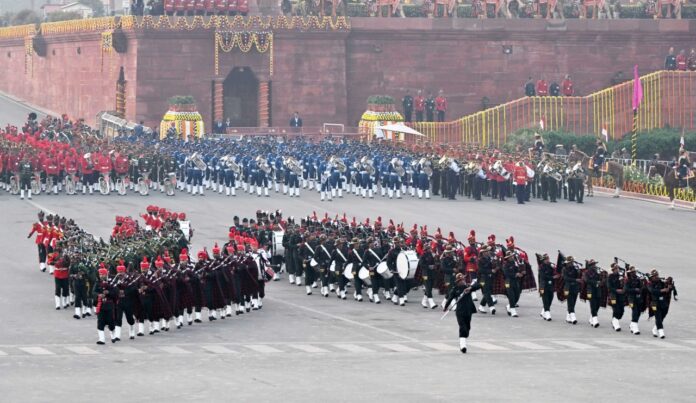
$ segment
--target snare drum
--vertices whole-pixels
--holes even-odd
[[[274,231],[272,234],[272,255],[275,256],[284,256],[284,248],[282,242],[283,237],[285,232],[281,231]]]
[[[346,265],[346,266],[344,269],[343,274],[346,279],[351,280],[353,279],[352,269],[354,264],[350,263]]]
[[[367,268],[363,267],[359,270],[358,275],[358,276],[363,282],[363,283],[369,286],[371,285],[371,281],[369,271]]]
[[[410,279],[414,278],[416,271],[418,263],[418,257],[415,251],[411,250],[406,250],[399,253],[397,257],[396,263],[397,269],[399,276],[403,279]]]
[[[330,265],[329,269],[331,272],[335,272],[336,270],[336,265],[335,261],[332,260],[331,264]]]
[[[313,257],[310,261],[310,267],[315,268],[318,266],[318,263]]]
[[[393,274],[392,272],[388,270],[388,267],[386,262],[383,262],[379,263],[375,271],[385,279],[387,280],[392,278]]]

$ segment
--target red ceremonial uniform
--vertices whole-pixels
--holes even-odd
[[[202,13],[206,8],[206,1],[204,0],[197,0],[195,3],[195,9],[198,13]]]
[[[227,3],[227,10],[229,13],[236,12],[238,8],[237,0],[228,0]]]
[[[182,14],[185,12],[187,4],[187,0],[177,0],[175,5],[175,9],[177,13],[178,14]]]
[[[539,96],[544,96],[548,95],[548,83],[544,80],[538,80],[536,86],[536,95]]]
[[[63,259],[58,259],[55,263],[54,278],[56,279],[63,280],[68,279],[69,275],[69,268],[65,266],[65,261],[64,263]]]
[[[688,60],[687,56],[683,54],[680,54],[676,56],[677,70],[683,71],[687,71]]]
[[[215,11],[215,1],[213,0],[204,0],[205,7],[206,13],[211,14],[213,14]]]
[[[246,15],[249,11],[249,7],[248,0],[237,0],[237,11],[242,14]]]
[[[174,12],[175,8],[175,1],[177,0],[164,0],[164,8],[165,12],[170,13]]]
[[[122,155],[120,155],[115,159],[114,164],[114,168],[117,174],[122,175],[124,175],[128,173],[129,166],[129,162],[126,156]]]
[[[466,272],[476,272],[478,269],[477,259],[478,255],[478,251],[475,245],[470,245],[465,248],[464,253],[464,260],[466,267]]]
[[[99,159],[98,166],[97,168],[101,174],[108,174],[111,172],[112,166],[110,158],[107,156],[101,156]]]
[[[414,100],[414,105],[415,111],[419,112],[423,112],[425,109],[425,98],[421,96],[417,96]]]
[[[516,166],[514,170],[514,181],[516,185],[526,185],[527,181],[527,174],[526,167],[522,166]]]
[[[572,81],[569,79],[564,79],[562,82],[562,94],[565,96],[571,96],[574,94],[574,90]]]
[[[438,96],[435,100],[436,106],[436,110],[439,111],[446,111],[448,106],[446,97]]]
[[[216,8],[218,12],[223,13],[227,11],[227,0],[216,0],[215,5]]]

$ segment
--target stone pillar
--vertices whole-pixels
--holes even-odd
[[[214,79],[213,82],[213,122],[224,120],[224,91],[223,87],[224,81],[221,79]]]
[[[259,127],[269,127],[270,123],[270,81],[259,81],[258,106],[258,123]]]

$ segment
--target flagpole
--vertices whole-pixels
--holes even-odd
[[[632,155],[631,153],[632,159],[632,166],[635,167],[637,158],[637,116],[638,116],[637,112],[637,108],[633,109],[632,133],[631,143]]]

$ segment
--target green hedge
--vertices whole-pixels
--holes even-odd
[[[670,160],[676,156],[679,146],[681,134],[681,129],[657,129],[644,132],[639,132],[637,142],[638,159],[651,159],[656,152],[664,160]],[[585,153],[591,154],[595,152],[597,136],[589,134],[582,135],[561,131],[541,131],[547,150],[553,152],[558,144],[563,144],[567,152],[574,144]],[[533,136],[536,131],[532,129],[522,129],[509,136],[507,142],[502,148],[510,153],[519,145],[523,151],[533,146]],[[607,147],[610,154],[616,150],[624,148],[631,151],[631,135],[627,134],[622,140],[608,142]],[[684,133],[686,150],[696,150],[696,132]]]

